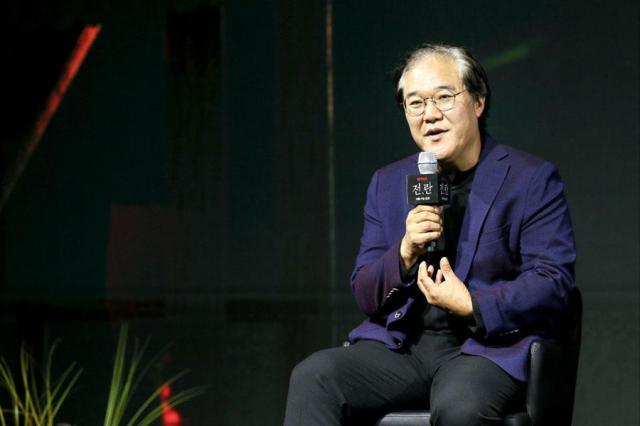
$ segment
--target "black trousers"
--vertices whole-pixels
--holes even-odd
[[[425,332],[403,352],[394,352],[379,342],[361,341],[349,346],[323,350],[313,354],[296,366],[291,374],[284,425],[292,426],[371,425],[385,414],[394,410],[425,408],[431,410],[431,425],[462,426],[500,424],[502,416],[524,404],[525,383],[515,380],[491,361],[481,357],[462,354],[460,350],[461,341],[455,336]]]

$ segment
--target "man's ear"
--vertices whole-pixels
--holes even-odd
[[[481,96],[478,100],[474,102],[474,108],[477,119],[481,116],[484,110],[485,104],[485,98]]]

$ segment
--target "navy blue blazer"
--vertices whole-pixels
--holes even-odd
[[[486,331],[485,335],[469,337],[462,345],[462,353],[484,356],[493,361],[515,378],[526,382],[529,347],[534,340],[552,335],[559,313],[568,308],[569,296],[574,285],[575,246],[571,222],[560,176],[553,165],[537,157],[506,146],[496,144],[487,134],[481,152],[461,229],[454,272],[467,286],[476,300]],[[351,279],[352,291],[359,306],[368,318],[348,335],[352,342],[363,339],[378,340],[393,349],[401,349],[419,329],[421,314],[424,305],[423,296],[414,282],[406,284],[401,281],[399,247],[405,231],[405,220],[412,207],[406,198],[406,176],[418,174],[417,153],[376,171],[369,186],[364,211],[364,228],[359,252]]]

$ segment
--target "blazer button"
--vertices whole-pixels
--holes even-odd
[[[398,319],[402,316],[402,312],[400,311],[396,311],[394,315],[395,320],[396,319]]]

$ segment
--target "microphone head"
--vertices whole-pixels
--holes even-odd
[[[418,160],[418,166],[420,174],[435,173],[438,171],[437,164],[437,159],[434,153],[430,152],[420,152]]]

